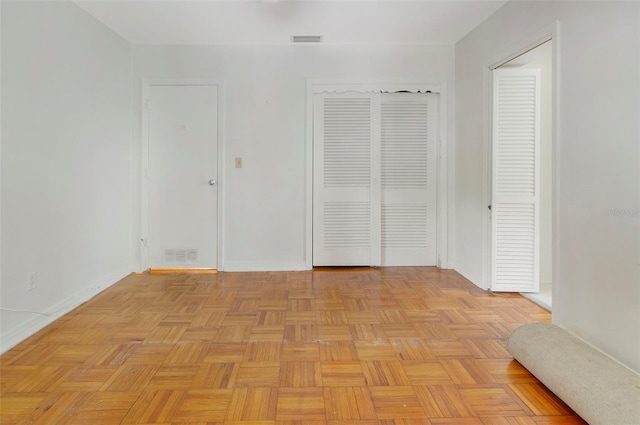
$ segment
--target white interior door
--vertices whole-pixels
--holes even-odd
[[[367,266],[436,265],[436,184],[437,162],[437,95],[429,93],[399,93],[385,94],[369,92],[365,93],[324,93],[314,95],[314,180],[313,211],[313,266]]]
[[[491,215],[492,239],[491,290],[496,291],[537,292],[539,288],[539,231],[540,179],[540,73],[538,69],[526,69],[508,68],[493,70],[492,208]]]
[[[152,85],[149,90],[148,115],[148,191],[148,264],[150,268],[217,268],[217,198],[218,94],[216,85]]]
[[[436,265],[436,226],[437,160],[438,132],[437,125],[438,95],[431,93],[387,93],[382,95],[381,110],[381,206],[382,224],[381,228],[382,266]]]
[[[315,94],[314,101],[314,186],[313,266],[379,265],[379,244],[373,244],[379,237],[380,231],[375,209],[371,208],[372,200],[379,196],[379,188],[376,192],[375,172],[372,168],[372,158],[379,143],[379,134],[372,123],[373,118],[379,115],[379,98],[374,98],[369,94],[347,93],[343,94]]]

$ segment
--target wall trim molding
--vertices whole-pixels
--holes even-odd
[[[17,312],[13,313],[32,317],[27,319],[19,326],[9,331],[4,334],[0,335],[0,354],[5,352],[36,333],[37,332],[92,298],[130,274],[132,270],[129,268],[113,272],[102,278],[97,280],[92,284],[51,306],[45,310],[40,314],[28,312]]]

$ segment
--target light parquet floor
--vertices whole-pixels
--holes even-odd
[[[5,424],[85,424],[356,425],[571,425],[585,423],[511,357],[506,349],[506,339],[512,330],[526,322],[550,322],[550,313],[519,295],[484,293],[452,270],[409,268],[323,269],[306,272],[237,273],[158,275],[130,275],[0,357],[0,423]]]

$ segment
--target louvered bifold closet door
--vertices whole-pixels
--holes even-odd
[[[335,94],[314,94],[314,189],[313,222],[313,266],[379,265],[379,212],[371,205],[379,202],[379,190],[372,181],[379,171],[375,164],[380,162],[376,147],[379,143],[379,118],[379,96],[355,93]]]
[[[381,217],[382,266],[436,265],[436,183],[438,132],[437,106],[438,98],[435,93],[388,93],[381,96]]]
[[[540,74],[538,69],[498,69],[493,71],[493,82],[492,205],[492,277],[491,290],[496,291],[538,292],[539,287],[539,216],[540,100]]]

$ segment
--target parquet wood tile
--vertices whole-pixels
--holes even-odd
[[[372,360],[394,360],[399,358],[399,353],[394,349],[394,345],[390,342],[367,341],[365,342],[356,342],[355,345],[358,356],[359,359],[363,361]]]
[[[236,381],[239,368],[239,363],[205,363],[200,365],[198,370],[190,386],[194,389],[217,388],[231,388]]]
[[[405,361],[403,364],[403,368],[412,386],[435,385],[453,384],[453,380],[439,361]]]
[[[571,412],[569,408],[559,399],[551,393],[541,384],[537,382],[523,383],[511,384],[507,387],[512,390],[536,415],[565,415]]]
[[[441,322],[439,318],[438,320],[434,321],[430,321],[425,323],[417,323],[415,326],[420,332],[423,339],[434,342],[444,340],[453,340],[456,338],[450,327],[445,323]]]
[[[238,371],[234,386],[241,387],[250,387],[254,386],[265,387],[278,387],[280,380],[280,374],[281,364],[278,362],[247,362],[238,364]]]
[[[126,364],[119,367],[103,385],[100,389],[102,391],[141,391],[147,386],[160,367],[159,365],[153,364],[149,365],[133,364]]]
[[[362,362],[364,376],[368,385],[373,386],[407,386],[411,385],[410,381],[405,372],[404,368],[399,360],[377,360],[373,361],[366,361]]]
[[[320,361],[320,345],[314,342],[306,343],[289,342],[283,345],[281,360],[282,362],[299,361]]]
[[[55,391],[63,382],[67,380],[74,370],[72,366],[44,365],[38,367],[25,379],[17,383],[12,389],[12,391],[28,393],[26,392],[39,393],[47,393]]]
[[[531,417],[492,417],[490,418],[482,418],[482,425],[535,425],[535,423]]]
[[[321,421],[326,418],[324,394],[322,388],[281,388],[278,395],[276,415],[276,419],[282,421],[312,421],[317,420]]]
[[[385,324],[406,324],[411,322],[404,311],[399,309],[390,309],[392,308],[384,309],[379,309],[373,306],[375,312],[376,311],[380,320],[380,323]]]
[[[5,393],[17,391],[17,387],[31,376],[40,366],[15,366],[11,367],[0,367],[0,395]]]
[[[485,416],[519,416],[530,415],[531,411],[524,406],[524,403],[516,397],[512,397],[511,392],[501,386],[485,385],[477,385],[472,388],[466,387],[460,387],[459,391],[466,403],[475,415],[480,417]]]
[[[353,341],[368,342],[388,342],[389,339],[382,326],[378,324],[374,323],[361,323],[357,324],[354,324],[350,326]]]
[[[537,379],[526,370],[522,365],[510,358],[505,358],[503,359],[479,359],[478,361],[487,372],[492,375],[496,382],[504,384],[529,383],[538,383]]]
[[[160,365],[166,362],[167,358],[174,348],[176,344],[167,344],[147,343],[145,344],[138,344],[133,351],[128,357],[125,362],[127,364],[139,364],[146,365],[155,364]]]
[[[397,339],[392,341],[393,346],[398,355],[401,360],[428,360],[435,359],[435,356],[424,340],[420,339],[409,338],[407,339]]]
[[[298,310],[298,306],[296,303],[294,309],[290,306],[285,318],[285,325],[295,325],[302,324],[315,325],[317,322],[317,316],[316,312],[310,310]]]
[[[42,404],[39,406],[31,416],[29,423],[33,424],[44,425],[60,423],[68,423],[75,412],[76,406],[80,404],[88,397],[88,393],[82,392],[54,392],[49,394]],[[55,405],[55,409],[49,408]]]
[[[219,327],[215,334],[216,335],[212,337],[212,341],[220,343],[228,343],[248,341],[248,340],[252,326],[248,325],[224,325]]]
[[[318,387],[322,386],[322,375],[320,366],[320,362],[312,361],[294,361],[290,362],[282,362],[280,370],[280,377],[279,386],[282,387],[296,388],[311,387]]]
[[[178,407],[181,403],[185,396],[185,391],[167,390],[152,390],[146,389],[142,394],[128,412],[122,423],[125,424],[148,424],[167,423],[175,414]]]
[[[321,361],[346,361],[359,360],[359,355],[355,344],[351,341],[328,341],[328,342],[319,342],[320,356]]]
[[[362,387],[367,386],[367,382],[363,370],[361,362],[353,361],[346,361],[342,362],[338,361],[333,361],[331,362],[323,362],[321,365],[321,370],[322,386],[327,387]]]
[[[226,417],[226,421],[240,421],[242,422],[258,420],[274,420],[276,413],[276,405],[278,398],[278,390],[275,388],[251,387],[253,388],[236,388],[233,392]]]
[[[460,385],[491,384],[495,383],[493,376],[486,370],[482,366],[476,359],[468,358],[464,358],[460,359],[441,359],[440,363],[455,384]]]
[[[101,346],[101,350],[94,356],[91,363],[87,362],[87,364],[91,364],[97,366],[121,366],[135,351],[139,344],[137,343],[131,343],[127,344],[109,344]]]
[[[0,423],[5,424],[17,424],[32,416],[38,407],[42,405],[47,396],[47,393],[28,393],[13,392],[2,394],[2,402],[0,412]]]
[[[182,365],[167,364],[161,366],[150,381],[146,388],[156,390],[189,389],[199,370],[198,364]]]
[[[279,341],[250,341],[247,346],[243,359],[244,362],[258,362],[279,361],[281,356],[282,348],[283,344],[281,340]]]
[[[391,419],[392,420],[382,420],[378,421],[378,425],[430,425],[433,423],[428,419],[399,419],[395,420]]]
[[[438,418],[436,419],[430,419],[431,425],[483,425],[481,418]]]
[[[518,294],[490,294],[478,289],[454,271],[425,267],[391,268],[322,268],[307,272],[180,274],[142,274],[129,276],[0,356],[0,424],[294,425],[578,425],[584,422],[519,364],[506,351],[506,339],[516,327],[529,322],[550,322],[550,314]]]
[[[426,414],[415,392],[414,387],[408,386],[387,386],[383,387],[370,387],[373,403],[378,419],[406,419],[427,418]]]
[[[228,420],[224,422],[224,425],[275,425],[277,421],[228,421]],[[198,424],[194,424],[188,423],[190,424],[183,423],[185,424],[171,424],[174,425],[200,425]],[[205,424],[200,424],[203,425],[217,425],[214,423],[207,423]]]
[[[349,323],[347,315],[345,311],[337,310],[339,311],[318,311],[317,313],[318,323],[321,325],[346,325]]]
[[[346,325],[318,325],[318,339],[324,341],[349,341],[353,339],[350,326],[345,324]]]
[[[205,356],[204,363],[217,363],[238,362],[242,361],[247,348],[248,342],[242,343],[212,343],[208,345],[207,352]]]
[[[427,385],[423,386],[414,387],[417,395],[426,413],[427,417],[432,418],[455,418],[457,419],[476,416],[471,411],[463,399],[457,386],[453,385]]]
[[[187,391],[183,396],[180,404],[171,418],[172,422],[218,422],[223,423],[227,414],[228,409],[233,391],[232,389],[199,389]]]
[[[257,313],[247,313],[231,312],[227,312],[223,320],[222,321],[221,326],[249,326],[253,324],[255,320]],[[248,311],[255,311],[255,308],[253,308]]]
[[[532,418],[534,423],[538,425],[584,425],[585,423],[582,419],[574,414],[569,416],[538,416]]]
[[[324,391],[326,414],[327,419],[332,420],[356,420],[377,419],[375,408],[372,401],[372,397],[368,388],[361,386],[356,387],[326,387]]]
[[[284,325],[254,325],[251,330],[249,337],[249,341],[283,341],[284,337]]]
[[[179,342],[171,347],[171,350],[165,358],[164,363],[171,364],[198,364],[202,363],[206,355],[207,343],[200,341],[194,342]]]
[[[91,392],[86,399],[76,407],[76,410],[68,422],[70,424],[117,424],[121,423],[127,415],[134,404],[140,397],[140,393],[136,392]]]
[[[254,326],[279,326],[285,324],[285,319],[287,315],[285,311],[270,311],[266,309],[261,305],[260,310],[256,313],[255,317]],[[283,309],[286,310],[286,301]]]
[[[474,358],[479,358],[500,359],[511,358],[511,356],[507,350],[506,341],[499,340],[493,339],[466,339],[462,341],[467,349],[471,352]]]
[[[370,308],[366,309],[360,309],[352,311],[346,311],[345,315],[346,314],[348,322],[353,325],[360,324],[367,324],[371,325],[379,323],[377,315],[375,311]],[[345,305],[351,302],[351,300],[347,299],[344,301]]]

